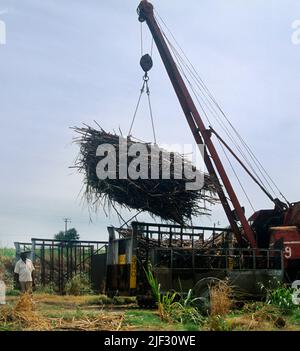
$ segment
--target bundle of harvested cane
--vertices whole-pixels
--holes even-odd
[[[115,203],[127,208],[141,211],[147,211],[151,214],[160,217],[164,220],[168,220],[183,224],[193,216],[209,214],[209,210],[206,205],[208,203],[212,204],[216,202],[216,186],[209,176],[198,171],[192,165],[185,157],[177,153],[171,153],[159,148],[155,144],[136,142],[129,138],[123,138],[115,134],[110,134],[101,129],[97,130],[88,126],[81,128],[72,128],[79,136],[73,140],[80,146],[80,152],[74,166],[79,172],[84,174],[85,197],[89,205],[96,211],[100,205],[104,208],[109,204],[115,209]],[[204,180],[200,189],[189,190],[187,184],[191,185],[191,172],[187,175],[185,170],[190,170],[196,177],[200,174]]]

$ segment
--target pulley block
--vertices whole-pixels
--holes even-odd
[[[146,73],[152,69],[153,65],[153,61],[150,55],[148,54],[144,54],[146,55],[143,55],[140,61],[140,65],[144,72]]]

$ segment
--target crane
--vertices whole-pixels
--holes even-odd
[[[204,160],[207,170],[211,177],[218,185],[218,195],[229,222],[231,229],[235,236],[240,247],[249,246],[254,249],[259,248],[280,247],[285,251],[286,267],[292,267],[294,273],[300,270],[300,235],[299,231],[300,223],[300,202],[294,203],[284,203],[277,198],[273,198],[270,194],[260,183],[257,179],[243,163],[229,146],[214,129],[206,127],[183,78],[178,68],[167,43],[154,15],[154,8],[152,4],[146,0],[142,0],[138,7],[139,21],[147,24],[172,84],[196,143],[205,145]],[[274,209],[270,210],[261,210],[254,213],[248,220],[241,205],[219,155],[212,139],[212,135],[216,136],[223,145],[235,158],[266,195],[275,205]]]
[[[229,282],[249,296],[261,296],[261,290],[258,283],[268,286],[274,278],[289,284],[300,281],[300,202],[290,203],[272,180],[284,202],[272,195],[274,191],[268,182],[264,182],[246,157],[238,155],[212,126],[203,109],[203,114],[199,112],[188,88],[187,83],[191,86],[179,62],[174,61],[179,57],[161,27],[152,4],[146,0],[142,0],[138,7],[139,22],[147,24],[172,84],[195,141],[197,145],[204,145],[204,160],[208,173],[217,186],[218,195],[230,225],[229,228],[215,228],[152,223],[132,222],[129,229],[108,227],[109,236],[106,284],[106,292],[112,296],[116,293],[136,295],[138,304],[144,307],[153,306],[155,301],[145,273],[151,263],[153,271],[164,292],[182,290],[183,286],[195,295],[207,299],[210,287],[221,279],[228,278]],[[255,211],[248,220],[214,143],[215,138],[235,159],[266,196],[273,203],[274,208]],[[147,73],[152,67],[152,55],[144,54],[142,49],[141,68]],[[212,240],[204,241],[205,231],[212,232]],[[222,239],[215,247],[215,230]],[[236,243],[231,241],[231,232],[236,237]],[[210,125],[206,127],[203,116],[207,118]],[[195,240],[201,243],[199,247],[195,246]]]

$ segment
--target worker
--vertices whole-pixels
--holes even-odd
[[[16,280],[19,282],[21,290],[22,293],[29,292],[27,293],[32,293],[32,288],[34,285],[34,271],[35,269],[31,260],[27,258],[27,252],[22,252],[20,256],[20,258],[17,262],[15,266],[14,272],[16,276]]]

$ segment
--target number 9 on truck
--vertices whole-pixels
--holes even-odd
[[[284,252],[284,256],[286,259],[290,259],[292,255],[292,251],[291,247],[287,246],[286,245]]]

